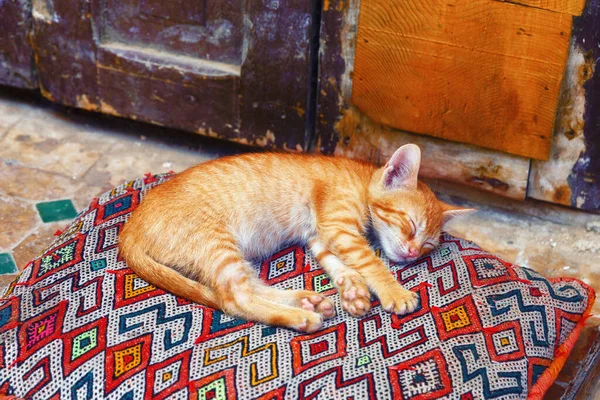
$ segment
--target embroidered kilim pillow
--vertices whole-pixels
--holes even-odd
[[[329,280],[304,247],[293,246],[281,250],[260,266],[260,275],[267,283],[283,288],[308,288],[332,297],[339,313],[315,334],[305,334],[231,318],[215,310],[188,302],[142,282],[117,256],[118,233],[147,190],[169,179],[169,175],[147,176],[104,194],[85,209],[40,257],[33,260],[0,301],[0,393],[27,399],[321,399],[428,399],[541,398],[558,373],[575,342],[595,297],[593,291],[582,282],[571,279],[547,280],[534,271],[509,264],[466,241],[444,234],[437,250],[410,265],[390,265],[391,270],[406,287],[420,294],[421,305],[414,313],[401,317],[384,312],[375,300],[368,315],[356,320],[340,310],[339,298]]]

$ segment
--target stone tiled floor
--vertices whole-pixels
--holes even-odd
[[[51,104],[34,96],[0,87],[0,286],[5,285],[51,241],[55,232],[62,229],[75,212],[87,206],[95,196],[119,184],[150,172],[181,171],[187,167],[216,157],[251,150],[192,134],[65,108]],[[449,232],[475,241],[481,246],[512,262],[535,269],[548,276],[564,276],[579,277],[600,292],[600,216],[533,201],[521,202],[508,201],[475,191],[438,182],[430,182],[444,199],[455,203],[473,205],[481,211],[474,216],[454,223]],[[578,351],[585,353],[585,346],[597,336],[598,319],[592,318]],[[597,302],[593,311],[600,315],[600,307]]]

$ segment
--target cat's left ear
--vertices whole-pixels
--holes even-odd
[[[413,144],[407,144],[400,147],[392,156],[385,166],[382,179],[385,188],[391,190],[401,189],[416,190],[418,182],[418,174],[421,158],[421,153],[419,147]]]
[[[455,206],[450,205],[443,202],[440,202],[442,206],[443,212],[442,214],[443,216],[442,226],[444,226],[450,221],[458,217],[466,216],[472,214],[477,211],[477,209],[471,208],[466,208]]]

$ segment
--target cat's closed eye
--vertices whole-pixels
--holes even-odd
[[[435,246],[436,245],[430,242],[425,242],[422,247],[424,249],[433,249]]]
[[[408,221],[410,222],[412,229],[412,231],[409,236],[412,238],[416,236],[417,230],[416,226],[412,219]]]

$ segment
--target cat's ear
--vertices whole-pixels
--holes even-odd
[[[477,211],[476,209],[472,208],[466,208],[455,206],[450,205],[443,202],[440,202],[442,206],[443,211],[442,216],[443,214],[442,226],[444,226],[450,221],[456,218],[466,216],[471,214]]]
[[[417,188],[418,174],[421,158],[421,153],[419,147],[413,144],[407,144],[400,147],[392,156],[385,166],[382,179],[384,187],[390,190],[403,189],[414,190]]]

